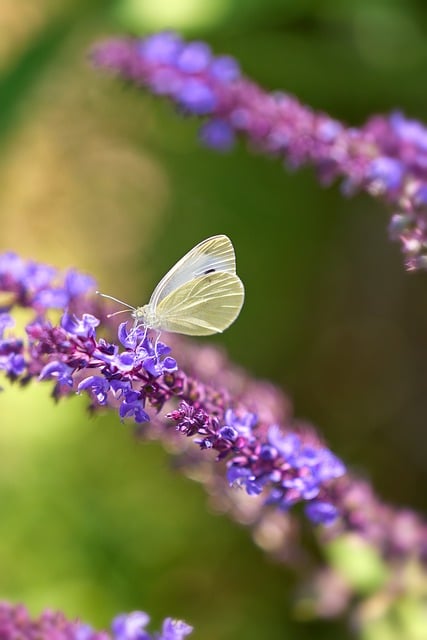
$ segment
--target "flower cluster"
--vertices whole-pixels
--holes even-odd
[[[231,409],[226,410],[222,420],[211,416],[201,408],[182,402],[177,410],[170,413],[168,417],[175,421],[179,431],[189,436],[198,435],[197,441],[202,449],[213,449],[218,452],[218,460],[227,459],[227,478],[230,484],[244,487],[248,495],[259,495],[266,489],[266,504],[272,504],[286,511],[297,502],[306,502],[306,513],[313,523],[332,524],[339,514],[337,508],[330,502],[327,485],[328,481],[344,476],[346,470],[341,461],[318,442],[306,443],[301,436],[294,433],[286,433],[275,424],[269,427],[265,437],[257,432],[259,421],[255,414],[248,412],[236,412]]]
[[[299,520],[292,507],[300,503],[311,523],[325,525],[318,528],[321,544],[337,534],[356,533],[398,572],[412,559],[422,566],[427,562],[427,524],[417,515],[407,510],[398,510],[382,502],[369,485],[346,471],[344,465],[323,443],[312,426],[298,421],[292,415],[289,398],[272,385],[252,379],[243,371],[232,365],[216,347],[191,344],[182,338],[169,336],[179,364],[169,355],[170,347],[150,337],[140,326],[129,331],[125,322],[114,328],[97,296],[90,295],[91,279],[74,271],[61,275],[51,268],[8,254],[0,257],[1,271],[0,292],[7,301],[0,316],[0,368],[11,381],[20,384],[41,380],[54,381],[53,397],[58,398],[75,393],[89,394],[92,411],[106,406],[118,411],[121,419],[129,418],[138,425],[138,433],[173,443],[181,462],[193,477],[198,477],[233,517],[253,527],[255,540],[278,558],[295,566],[302,557],[299,530]],[[113,626],[114,640],[150,640],[151,636],[145,631],[146,615],[138,613],[116,619]],[[51,290],[68,291],[68,306],[57,323],[51,319],[53,307],[39,304],[41,290],[45,300],[54,300]],[[166,620],[159,639],[180,640],[189,632],[186,625]],[[19,306],[26,308],[30,319],[23,332],[15,334],[13,312]],[[78,640],[92,640],[91,630],[84,626],[79,629]],[[114,330],[119,339],[110,341],[96,334],[102,326],[106,336]],[[0,638],[3,624],[12,624],[3,610],[4,623],[0,614]],[[344,607],[349,598],[343,598],[340,606]],[[70,282],[76,283],[73,295],[71,289]],[[66,638],[75,638],[73,629]],[[48,280],[40,274],[51,274]]]
[[[121,614],[113,620],[110,633],[103,631],[94,631],[90,625],[77,621],[71,621],[66,618],[63,613],[46,610],[38,618],[31,618],[26,608],[21,605],[12,605],[4,601],[0,606],[0,639],[5,640],[155,640],[182,640],[192,632],[192,627],[182,621],[169,618],[165,619],[161,631],[153,635],[147,631],[146,627],[150,620],[149,616],[144,612],[135,611],[129,614]]]
[[[291,95],[281,92],[269,93],[241,74],[238,63],[230,56],[214,56],[208,45],[202,42],[184,42],[176,33],[164,32],[141,39],[120,38],[108,40],[95,46],[92,52],[94,65],[110,70],[157,95],[168,97],[185,113],[205,118],[200,130],[200,137],[204,144],[221,151],[230,150],[237,134],[247,137],[252,146],[267,154],[284,158],[288,166],[296,168],[305,163],[315,165],[322,183],[328,184],[337,177],[343,177],[342,190],[347,195],[361,189],[387,202],[394,210],[390,225],[391,238],[400,241],[408,270],[427,268],[427,128],[399,113],[371,118],[364,126],[357,128],[347,126],[326,114],[314,111]]]
[[[112,344],[101,338],[97,339],[95,329],[100,321],[91,314],[83,314],[81,319],[66,313],[62,317],[60,327],[53,327],[49,324],[36,322],[27,327],[30,348],[33,363],[43,363],[46,351],[50,353],[49,362],[43,366],[39,374],[39,380],[53,378],[57,380],[56,395],[66,392],[68,387],[80,393],[84,391],[89,393],[93,400],[94,406],[118,406],[120,418],[132,417],[138,424],[150,420],[145,408],[147,399],[159,409],[171,394],[165,389],[159,394],[156,389],[154,380],[162,375],[171,373],[177,369],[176,361],[168,355],[170,348],[162,342],[153,343],[143,330],[136,328],[128,332],[126,321],[119,326],[118,339],[125,349],[121,351],[117,344]]]
[[[153,381],[161,375],[175,371],[177,367],[176,360],[166,355],[171,351],[168,346],[158,340],[154,343],[144,331],[137,327],[128,332],[125,321],[118,328],[118,339],[124,350],[102,338],[98,339],[95,332],[101,321],[91,313],[83,313],[80,318],[69,310],[95,307],[86,294],[94,288],[95,281],[89,276],[70,269],[63,275],[50,266],[22,259],[14,253],[7,253],[0,256],[0,292],[11,294],[0,315],[0,368],[12,382],[18,379],[24,384],[35,378],[40,380],[55,379],[54,397],[58,398],[71,392],[89,392],[96,406],[117,406],[121,419],[131,415],[137,422],[149,421],[149,417],[144,408],[148,389],[153,405],[161,406],[168,396],[157,396]],[[16,305],[32,309],[35,314],[25,328],[26,338],[16,337],[12,332],[15,322],[10,312]],[[48,312],[55,309],[65,309],[58,327],[48,319]]]
[[[329,526],[330,535],[351,530],[361,535],[385,556],[400,559],[414,554],[422,561],[427,560],[427,526],[418,516],[384,505],[369,486],[347,473],[343,464],[322,442],[311,426],[297,423],[291,413],[288,399],[271,385],[255,381],[228,363],[215,348],[191,345],[182,339],[174,338],[173,343],[180,365],[169,355],[170,347],[152,338],[138,326],[128,331],[126,323],[119,324],[116,342],[97,336],[101,318],[105,329],[112,329],[97,297],[88,295],[88,287],[92,287],[93,280],[74,271],[61,275],[50,267],[21,259],[13,254],[0,255],[1,274],[0,290],[9,300],[0,316],[0,367],[11,381],[27,384],[31,380],[55,380],[53,395],[57,399],[75,392],[90,395],[92,411],[107,406],[117,411],[121,419],[128,418],[150,430],[150,435],[168,440],[184,435],[199,445],[198,449],[189,447],[187,457],[193,465],[210,465],[211,470],[205,482],[208,491],[218,491],[235,505],[236,518],[241,494],[233,488],[241,485],[252,504],[250,520],[262,528],[275,513],[285,516],[294,504],[303,504],[310,522]],[[55,301],[52,291],[67,291],[69,308],[55,324],[49,319],[50,307],[40,305],[40,299]],[[17,305],[34,312],[22,335],[14,335],[12,312]],[[276,518],[275,526],[289,531],[289,523]],[[220,464],[211,465],[209,452],[214,452]],[[175,404],[166,416],[159,412],[171,403]],[[87,310],[81,316],[71,313],[70,308]],[[284,534],[282,546],[289,547],[289,536]]]
[[[38,263],[34,261],[23,259],[13,252],[8,252],[0,255],[0,291],[13,294],[12,303],[25,307],[33,307],[38,313],[42,314],[48,309],[63,309],[71,306],[94,287],[94,278],[71,269],[62,277],[58,270],[51,266]],[[7,309],[10,305],[2,305],[3,309]]]
[[[92,409],[109,406],[117,409],[121,419],[131,418],[138,424],[150,421],[149,408],[159,412],[170,399],[182,400],[180,407],[170,414],[178,431],[194,438],[202,450],[215,449],[219,461],[226,459],[228,480],[231,485],[243,485],[249,495],[265,493],[267,502],[285,510],[300,501],[307,504],[306,513],[314,523],[331,524],[340,514],[328,498],[329,483],[345,473],[345,466],[318,441],[308,442],[306,436],[283,431],[276,424],[270,425],[226,395],[185,375],[170,354],[170,347],[157,339],[154,343],[146,330],[137,326],[128,331],[126,321],[120,324],[118,330],[118,345],[96,336],[100,320],[91,313],[84,313],[80,318],[65,310],[58,326],[52,324],[45,313],[38,312],[26,327],[26,340],[9,335],[14,323],[10,313],[0,314],[0,366],[10,379],[28,383],[30,379],[55,380],[54,397],[59,398],[73,392],[90,394]],[[3,270],[9,291],[16,293],[11,305],[19,303],[23,293],[26,305],[38,310],[38,295],[28,296],[29,281],[14,269],[9,273]],[[51,268],[31,263],[31,272],[49,273]],[[44,298],[48,301],[51,290],[47,279],[39,278],[43,283]],[[28,274],[28,264],[21,261],[23,273]],[[83,278],[73,272],[73,278]],[[64,282],[71,280],[67,273]]]

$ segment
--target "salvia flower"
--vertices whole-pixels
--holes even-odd
[[[54,381],[53,397],[57,399],[77,393],[90,395],[90,409],[110,408],[116,411],[121,420],[130,419],[138,426],[138,433],[180,443],[190,465],[203,467],[206,488],[229,501],[237,517],[255,524],[259,531],[270,524],[274,513],[275,527],[283,527],[283,547],[279,555],[286,557],[285,548],[290,545],[288,513],[296,505],[302,505],[307,516],[312,522],[333,534],[349,531],[356,532],[376,547],[381,554],[398,559],[416,555],[422,562],[427,561],[427,525],[413,513],[411,535],[405,537],[402,512],[383,504],[370,488],[346,471],[344,464],[325,445],[312,426],[296,422],[291,413],[289,399],[271,385],[253,380],[243,372],[229,364],[216,348],[193,345],[181,338],[173,337],[174,351],[181,365],[170,355],[171,348],[139,327],[129,329],[126,322],[115,329],[116,341],[97,336],[101,325],[112,333],[107,317],[95,296],[87,295],[87,283],[92,280],[73,272],[71,279],[77,292],[57,325],[49,319],[50,309],[41,307],[35,295],[40,284],[45,290],[49,288],[44,274],[56,274],[49,286],[64,290],[68,275],[61,275],[50,267],[27,262],[10,253],[0,257],[0,291],[11,293],[7,312],[0,313],[0,366],[11,381],[26,385],[30,381]],[[16,336],[12,312],[19,305],[34,311],[23,336]],[[198,447],[183,447],[183,436],[196,443]],[[37,275],[37,286],[27,278],[29,273]],[[246,495],[250,502],[242,509],[242,495]],[[72,309],[81,309],[78,316]]]
[[[24,605],[13,605],[3,601],[0,605],[0,639],[5,640],[182,640],[192,632],[193,628],[183,621],[166,618],[163,623],[161,631],[156,633],[148,632],[146,628],[151,618],[144,612],[136,611],[115,617],[111,625],[111,631],[96,631],[88,624],[78,621],[68,620],[63,613],[47,610],[37,617],[31,617]]]
[[[227,458],[227,478],[230,484],[242,486],[249,495],[258,495],[267,490],[265,502],[286,510],[298,502],[308,502],[307,514],[315,523],[331,524],[339,514],[337,508],[332,505],[327,510],[328,500],[327,482],[340,477],[346,473],[344,465],[325,447],[318,444],[309,446],[304,444],[301,438],[294,434],[286,434],[276,425],[271,426],[267,435],[257,432],[259,421],[256,415],[248,412],[236,413],[230,409],[226,411],[223,418],[224,423],[217,417],[211,417],[201,409],[196,409],[184,401],[179,407],[168,415],[176,424],[177,430],[188,435],[199,435],[196,441],[202,449],[212,449],[217,452],[219,460]],[[324,509],[314,507],[316,503],[324,505]]]
[[[75,299],[89,292],[94,286],[94,280],[89,276],[70,270],[63,279],[59,271],[50,266],[24,260],[11,251],[0,255],[0,290],[16,294],[16,301],[23,306],[32,306],[42,312],[47,308],[64,308],[72,305]]]
[[[283,158],[288,167],[297,168],[304,164],[315,165],[322,183],[327,184],[341,176],[343,193],[348,196],[361,189],[376,197],[382,198],[394,211],[390,229],[391,238],[400,242],[408,270],[427,268],[427,127],[414,120],[408,119],[400,112],[372,117],[361,128],[349,127],[324,113],[318,112],[301,103],[292,95],[281,92],[268,92],[243,75],[236,60],[228,56],[215,56],[207,44],[202,42],[184,42],[175,32],[161,32],[142,39],[120,38],[108,40],[95,46],[92,52],[93,63],[174,102],[183,113],[204,118],[200,131],[200,139],[206,145],[219,151],[229,151],[237,135],[245,137],[256,148],[265,153]]]
[[[73,393],[86,394],[90,397],[92,411],[102,407],[113,407],[121,420],[130,419],[139,425],[146,423],[170,401],[179,400],[181,405],[166,416],[175,423],[177,431],[194,439],[201,449],[215,451],[218,461],[226,461],[228,482],[244,487],[249,496],[264,493],[268,503],[285,510],[297,503],[318,499],[328,503],[328,483],[346,473],[343,463],[330,464],[333,454],[317,442],[308,446],[303,437],[290,433],[286,434],[277,426],[269,426],[256,413],[247,410],[215,390],[192,381],[179,369],[176,361],[170,354],[171,348],[157,338],[154,342],[146,329],[136,326],[129,330],[127,321],[119,325],[115,343],[97,336],[101,320],[88,310],[79,316],[66,309],[56,326],[48,318],[49,305],[41,311],[39,292],[44,292],[46,302],[54,309],[58,303],[54,291],[73,291],[77,298],[84,296],[90,279],[73,271],[67,273],[61,283],[52,268],[31,263],[31,273],[49,274],[49,278],[38,276],[37,281],[43,288],[30,298],[24,289],[17,293],[15,302],[21,302],[21,293],[25,293],[25,304],[33,307],[36,314],[26,327],[26,341],[7,334],[13,330],[13,319],[10,314],[0,314],[0,366],[11,380],[18,379],[26,383],[33,379],[55,381],[53,394],[56,399]],[[18,282],[25,281],[28,265],[8,253],[3,263],[12,266],[9,274],[4,267],[5,281],[10,290],[16,291]],[[197,56],[208,55],[205,50],[197,48]]]

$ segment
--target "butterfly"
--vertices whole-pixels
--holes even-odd
[[[181,258],[164,276],[154,290],[147,304],[140,307],[133,307],[111,296],[97,292],[102,296],[123,304],[132,310],[131,315],[134,320],[134,329],[141,326],[146,330],[152,329],[196,336],[209,335],[224,332],[238,317],[244,301],[244,285],[236,273],[235,254],[232,243],[226,235],[216,235],[202,241]]]

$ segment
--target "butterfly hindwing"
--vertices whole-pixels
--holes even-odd
[[[156,313],[163,330],[189,335],[208,335],[224,331],[237,317],[243,304],[244,296],[244,288],[240,279],[234,273],[222,272],[214,272],[201,275],[189,281],[174,289],[160,301],[156,308]]]

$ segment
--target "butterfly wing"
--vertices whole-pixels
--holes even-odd
[[[155,309],[160,302],[172,293],[176,289],[198,277],[211,273],[218,272],[225,272],[231,274],[236,274],[235,258],[235,254],[233,246],[229,238],[224,235],[216,235],[201,242],[192,249],[178,261],[162,279],[155,289],[149,301],[150,306]]]
[[[187,282],[176,288],[160,301],[155,312],[160,322],[160,328],[167,331],[196,336],[209,335],[224,331],[238,316],[244,301],[244,287],[238,276],[232,273],[224,272],[215,272],[204,274]]]

